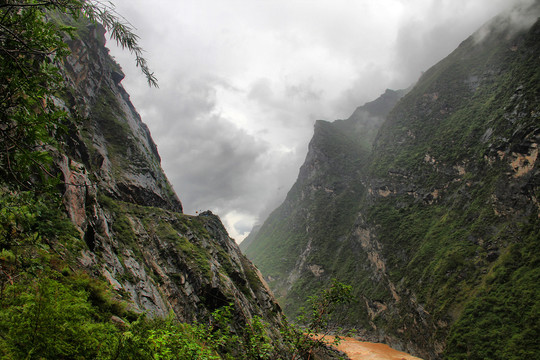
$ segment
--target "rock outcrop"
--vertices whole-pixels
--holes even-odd
[[[301,307],[305,292],[325,286],[325,279],[335,274],[336,266],[350,251],[346,233],[355,223],[358,207],[365,196],[365,184],[360,171],[369,160],[371,145],[379,128],[390,111],[406,91],[387,90],[380,98],[357,108],[348,119],[333,122],[319,121],[315,123],[314,133],[305,162],[300,169],[297,181],[289,192],[285,201],[277,210],[273,212],[257,233],[250,236],[240,245],[262,271],[278,298],[285,298],[285,311],[292,315]]]
[[[85,243],[74,249],[63,248],[58,251],[75,253],[80,267],[92,274],[106,279],[122,299],[129,303],[132,310],[154,316],[166,316],[172,311],[179,320],[189,322],[204,321],[215,309],[233,303],[237,327],[241,327],[256,314],[272,325],[271,329],[277,332],[281,321],[281,311],[258,271],[240,251],[234,240],[230,238],[218,217],[208,211],[196,216],[182,214],[182,205],[160,166],[160,157],[147,127],[138,115],[121,83],[124,76],[119,66],[113,61],[105,47],[104,31],[101,26],[77,23],[77,36],[68,41],[72,54],[62,66],[68,89],[64,98],[58,100],[77,120],[68,125],[68,132],[62,140],[64,146],[55,152],[58,171],[64,181],[63,198],[69,216]]]

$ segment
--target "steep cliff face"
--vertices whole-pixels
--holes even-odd
[[[168,182],[160,166],[160,158],[147,126],[143,122],[130,101],[129,96],[120,84],[124,76],[120,67],[112,60],[104,46],[105,41],[103,28],[92,25],[79,25],[79,37],[68,41],[72,55],[65,61],[65,73],[68,87],[67,102],[69,109],[81,122],[73,126],[67,139],[69,156],[84,164],[98,183],[100,189],[113,198],[120,198],[143,205],[161,207],[181,212],[182,208],[180,201]]]
[[[540,173],[538,166],[540,83],[540,24],[532,25],[540,13],[537,3],[494,19],[465,41],[451,54],[424,74],[412,90],[397,103],[379,129],[371,153],[348,145],[350,138],[335,138],[335,132],[327,134],[317,125],[308,156],[297,181],[283,205],[269,217],[245,251],[260,268],[280,297],[286,312],[295,313],[294,303],[301,301],[335,276],[356,288],[357,305],[351,308],[347,325],[359,328],[364,337],[388,343],[428,359],[444,358],[524,358],[538,356],[538,308],[540,301],[538,254],[540,219],[538,196],[540,192]],[[356,168],[356,175],[346,171],[351,159],[363,159],[364,165]],[[328,184],[339,184],[349,203],[336,201],[336,188]],[[310,179],[326,179],[319,184]]]
[[[407,312],[410,320],[391,325],[396,333],[403,332],[432,357],[438,357],[444,352],[447,357],[459,356],[505,358],[515,351],[522,354],[539,352],[529,336],[539,328],[529,324],[535,317],[531,310],[540,301],[538,285],[530,280],[539,273],[533,264],[538,260],[534,250],[539,240],[538,206],[539,176],[536,150],[540,133],[538,117],[539,91],[539,23],[524,32],[527,16],[522,13],[517,24],[507,17],[498,17],[461,44],[452,54],[424,74],[417,85],[392,112],[376,139],[369,175],[371,205],[359,217],[358,231],[370,234],[370,239],[381,243],[380,257],[386,260],[386,272],[402,300],[395,303],[404,317]],[[537,19],[539,4],[527,10],[528,16]],[[490,340],[477,335],[491,332]],[[516,338],[508,341],[508,332]],[[524,348],[518,349],[517,338]]]
[[[63,197],[69,216],[85,241],[70,247],[64,246],[59,251],[76,255],[78,265],[87,271],[108,281],[123,300],[131,304],[132,310],[156,316],[166,316],[172,311],[182,321],[204,321],[213,310],[233,303],[238,327],[257,314],[277,328],[281,320],[281,313],[259,272],[241,252],[236,244],[228,235],[218,217],[207,211],[195,217],[182,214],[182,206],[161,168],[159,154],[148,130],[135,110],[120,82],[124,76],[119,66],[112,60],[104,46],[104,30],[99,26],[78,24],[78,36],[68,42],[72,53],[63,66],[68,92],[63,99],[63,106],[78,120],[71,123],[63,141],[65,146],[55,153],[59,171],[64,181]]]
[[[277,297],[283,300],[284,310],[293,316],[306,299],[306,295],[325,286],[329,277],[349,278],[350,264],[344,267],[342,262],[347,259],[352,245],[348,238],[350,230],[354,223],[362,201],[365,196],[365,184],[361,176],[370,156],[369,150],[379,128],[390,110],[406,91],[397,91],[387,90],[380,98],[356,109],[348,119],[333,122],[317,121],[306,159],[300,170],[297,182],[289,192],[284,203],[273,212],[258,232],[245,240],[247,245],[243,245],[243,249],[262,271]]]

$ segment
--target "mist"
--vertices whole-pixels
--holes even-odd
[[[183,203],[185,213],[191,214],[208,209],[220,216],[232,237],[240,241],[282,201],[295,180],[306,153],[316,119],[330,120],[347,118],[359,106],[374,99],[388,88],[399,89],[408,87],[416,81],[421,73],[453,51],[458,45],[491,18],[521,1],[497,0],[450,0],[312,1],[232,1],[115,0],[117,11],[135,27],[149,64],[159,81],[159,89],[149,88],[130,55],[110,45],[111,51],[127,75],[123,83],[158,146],[164,170]]]

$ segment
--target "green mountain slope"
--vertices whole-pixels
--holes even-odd
[[[539,14],[537,2],[530,7],[496,18],[460,45],[453,53],[423,74],[413,89],[398,102],[379,129],[371,152],[349,145],[363,140],[342,138],[316,130],[306,162],[286,201],[269,217],[245,251],[266,277],[290,316],[307,297],[335,277],[355,286],[357,301],[344,325],[360,328],[363,337],[386,342],[426,358],[471,359],[535,358],[540,354],[537,339],[539,334],[540,274],[538,247],[540,240],[538,145],[540,138],[540,23],[532,24]],[[332,184],[340,184],[341,192],[331,194]],[[323,179],[319,185],[305,179]],[[353,165],[352,157],[364,165]]]
[[[366,192],[361,176],[362,172],[369,160],[369,150],[379,127],[390,110],[405,92],[388,90],[380,98],[357,109],[349,119],[332,122],[317,121],[315,125],[315,134],[309,145],[309,151],[305,162],[300,171],[298,180],[288,194],[284,203],[272,213],[257,233],[252,242],[244,251],[255,262],[266,278],[278,298],[284,300],[285,311],[291,314],[296,313],[308,294],[326,285],[325,279],[332,274],[341,273],[341,279],[348,278],[350,271],[343,267],[342,260],[346,258],[351,245],[348,239],[358,211]]]

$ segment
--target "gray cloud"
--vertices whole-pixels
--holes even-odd
[[[315,120],[346,118],[360,105],[375,98],[387,88],[404,88],[415,82],[422,72],[449,53],[484,22],[519,0],[404,0],[356,1],[338,0],[288,1],[208,0],[199,2],[184,0],[115,0],[119,12],[135,25],[150,64],[159,79],[160,89],[148,89],[129,54],[111,49],[127,74],[124,84],[158,146],[166,173],[180,197],[187,213],[209,209],[218,213],[233,236],[242,239],[250,225],[263,218],[281,202],[294,181],[306,153]]]
[[[297,99],[301,101],[308,102],[312,102],[320,100],[323,96],[323,90],[319,90],[314,88],[313,79],[308,79],[308,80],[295,84],[287,85],[285,91],[285,96],[290,99]]]
[[[417,14],[411,13],[411,17],[399,25],[394,55],[395,68],[399,70],[395,75],[394,82],[406,85],[415,81],[421,73],[446,56],[481,25],[511,5],[511,1],[506,0],[478,1],[432,1],[425,1],[421,13]]]
[[[507,29],[511,32],[521,31],[521,30],[526,29],[533,25],[537,20],[540,15],[540,3],[536,0],[522,0],[519,4],[509,9],[500,16],[499,16],[492,22],[483,26],[473,35],[476,42],[480,42],[494,30],[494,27],[500,29]]]
[[[252,83],[248,94],[248,98],[257,102],[265,106],[271,106],[275,101],[275,95],[272,89],[270,80],[266,78],[261,78],[256,80]]]
[[[243,235],[247,235],[251,230],[253,226],[253,224],[251,221],[242,219],[234,223],[234,228],[238,234]]]
[[[246,183],[246,174],[260,172],[259,158],[269,151],[268,144],[250,135],[220,114],[216,106],[216,94],[222,82],[217,83],[214,79],[199,78],[188,82],[168,82],[146,99],[142,106],[155,113],[152,120],[153,136],[160,140],[158,144],[165,170],[184,204],[186,211],[193,213],[197,210],[205,210],[209,208],[226,208],[226,204],[233,204],[238,201],[246,187],[241,185]],[[249,212],[257,209],[249,208]]]

